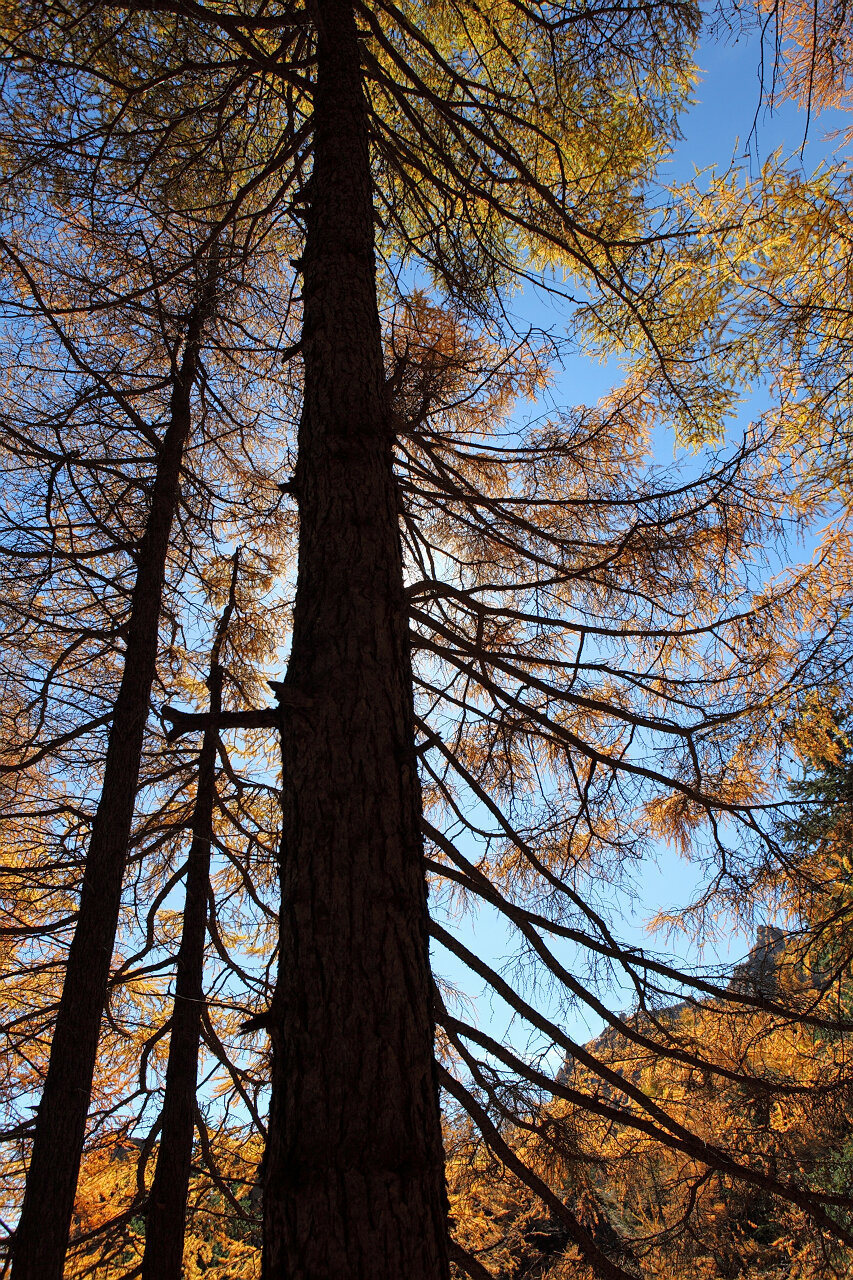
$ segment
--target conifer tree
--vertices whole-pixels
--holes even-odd
[[[66,696],[77,721],[51,738],[42,721],[5,766],[10,773],[24,773],[46,755],[60,770],[62,749],[108,724],[99,792],[85,869],[73,867],[82,899],[63,927],[74,924],[39,1109],[33,1124],[27,1193],[16,1233],[15,1269],[23,1274],[61,1274],[113,954],[159,646],[167,568],[180,560],[176,520],[204,525],[218,487],[246,469],[216,456],[230,436],[236,453],[252,439],[252,395],[246,398],[246,417],[228,403],[228,379],[240,365],[240,339],[224,341],[217,329],[217,300],[239,292],[253,233],[218,231],[215,245],[185,186],[183,204],[164,203],[162,185],[175,192],[174,173],[165,174],[157,202],[151,191],[117,211],[109,184],[97,185],[107,161],[89,154],[72,179],[54,162],[62,144],[45,135],[41,157],[32,133],[19,140],[16,158],[40,181],[44,204],[37,217],[31,215],[32,191],[11,199],[3,250],[12,286],[6,309],[18,351],[30,350],[35,361],[29,386],[13,399],[31,411],[44,383],[72,388],[56,405],[43,398],[36,422],[6,414],[4,446],[34,467],[28,481],[24,464],[16,550],[20,556],[42,536],[35,563],[44,567],[40,583],[31,592],[32,609],[15,593],[30,634],[38,636],[38,612],[53,620],[63,589],[95,580],[95,593],[130,595],[130,607],[120,629],[105,625],[105,656],[120,673],[114,705],[99,717],[78,716],[90,682]],[[96,639],[90,630],[77,635],[69,618],[67,649],[42,660],[48,671],[42,698],[54,718],[61,683],[71,678],[75,653]],[[26,505],[33,498],[46,506],[46,530],[30,530]],[[240,501],[245,511],[265,484],[259,469]],[[202,468],[187,466],[187,451],[199,448],[208,445]],[[262,384],[262,339],[253,352],[253,379]],[[34,664],[35,652],[21,648],[22,663]],[[69,227],[74,227],[73,249],[64,251]],[[214,174],[207,172],[206,196],[214,190]],[[58,228],[54,244],[39,237]],[[112,178],[123,156],[113,154]],[[39,492],[38,481],[47,473],[47,489]]]
[[[113,713],[101,795],[89,845],[74,935],[69,954],[34,1138],[25,1198],[16,1234],[15,1275],[60,1275],[55,1260],[62,1255],[72,1208],[118,914],[151,688],[155,669],[162,586],[170,533],[178,498],[181,461],[191,426],[191,400],[197,377],[202,335],[213,305],[213,281],[204,284],[187,320],[170,400],[170,416],[161,444],[145,535],[140,544],[122,681]],[[46,1221],[42,1206],[47,1196],[57,1200],[57,1214]]]
[[[655,1004],[691,985],[677,967],[620,943],[588,894],[659,833],[688,846],[705,832],[714,878],[737,889],[753,876],[761,799],[774,765],[780,715],[817,679],[849,662],[848,604],[835,562],[768,588],[769,545],[784,526],[794,481],[774,452],[778,436],[759,428],[697,476],[664,476],[649,464],[650,431],[666,419],[694,443],[715,438],[739,391],[722,353],[707,342],[714,304],[701,272],[721,259],[714,238],[693,236],[691,206],[652,207],[647,172],[668,148],[689,83],[696,10],[676,3],[647,9],[445,6],[439,9],[320,0],[311,10],[99,5],[86,15],[106,36],[96,56],[112,110],[145,116],[157,144],[135,172],[138,184],[163,154],[174,87],[187,65],[217,70],[178,117],[182,127],[195,112],[207,143],[219,136],[222,103],[275,101],[252,136],[258,175],[287,170],[270,202],[305,230],[300,236],[302,404],[295,469],[282,487],[299,508],[299,561],[290,660],[279,693],[283,757],[282,922],[278,982],[265,1022],[273,1042],[272,1099],[265,1169],[265,1276],[447,1276],[449,1263],[432,1017],[442,1022],[442,1084],[469,1112],[495,1156],[560,1218],[570,1247],[603,1276],[630,1275],[631,1241],[598,1238],[549,1180],[547,1159],[527,1163],[506,1131],[524,1125],[530,1091],[546,1089],[550,1077],[463,1020],[430,985],[428,930],[545,1038],[585,1063],[590,1085],[553,1091],[694,1161],[802,1207],[824,1231],[846,1240],[846,1195],[773,1177],[752,1152],[705,1140],[646,1088],[565,1034],[559,1012],[545,1012],[428,914],[424,873],[496,908],[517,929],[525,955],[636,1047],[766,1092],[747,1057],[733,1063],[711,1046],[676,1042]],[[564,272],[584,298],[580,326],[590,344],[634,357],[625,382],[601,404],[513,433],[506,422],[513,395],[544,380],[543,364],[503,324],[512,286],[532,273],[551,284]],[[650,1024],[611,1013],[592,978],[581,980],[546,937],[572,941],[628,979]],[[393,335],[394,271],[424,268],[446,307],[419,302]],[[693,989],[782,1020],[790,1007],[733,991],[708,974]],[[121,59],[122,41],[167,46],[162,83]],[[470,391],[471,358],[499,379],[494,393]],[[46,8],[83,65],[82,33]],[[459,832],[481,839],[483,859],[471,859]],[[475,1275],[477,1264],[456,1244],[453,1261]],[[815,617],[826,619],[828,638],[813,636]],[[229,217],[255,178],[238,185]],[[388,267],[377,285],[376,245]],[[26,56],[50,66],[51,49]],[[16,29],[15,57],[30,37]]]
[[[170,1021],[169,1052],[160,1125],[157,1163],[147,1212],[142,1274],[145,1280],[181,1280],[187,1201],[196,1117],[198,1064],[204,997],[203,977],[214,821],[216,763],[224,677],[221,652],[235,605],[240,551],[234,553],[228,598],[217,626],[210,657],[208,718],[198,757],[196,791],[191,828],[192,839],[187,858],[185,902],[182,914],[180,947],[177,954],[174,1002]]]

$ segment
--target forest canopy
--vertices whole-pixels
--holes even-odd
[[[3,347],[0,531],[0,951],[3,979],[1,1258],[12,1280],[96,1277],[394,1280],[847,1276],[853,1263],[851,773],[851,193],[845,8],[783,4],[703,10],[693,3],[286,0],[29,0],[0,4],[0,341]],[[684,165],[703,56],[733,57],[738,41],[756,52],[743,158],[697,172]],[[689,901],[653,896],[659,866],[697,886]],[[797,139],[755,161],[781,110]],[[579,393],[593,361],[603,394]],[[653,922],[644,937],[628,926],[632,910]]]

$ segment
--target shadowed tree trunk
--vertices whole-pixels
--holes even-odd
[[[102,790],[93,825],[84,872],[76,926],[69,953],[45,1083],[38,1111],[22,1209],[13,1247],[12,1280],[61,1280],[84,1139],[100,1029],[119,914],[122,884],[139,775],[144,732],[156,664],[159,623],[168,546],[178,498],[181,463],[191,424],[191,393],[197,375],[201,337],[207,306],[198,306],[189,321],[184,352],[173,386],[168,424],[158,458],[146,528],[139,548],[122,677],[114,708],[105,761]]]
[[[209,710],[198,761],[196,794],[192,822],[192,837],[188,860],[181,942],[176,962],[175,988],[157,1161],[147,1209],[142,1280],[181,1280],[187,1205],[195,1122],[198,1055],[204,998],[203,979],[214,806],[217,750],[224,673],[219,658],[234,605],[240,557],[235,553],[228,601],[216,629],[208,678]]]
[[[371,172],[356,25],[348,0],[317,0],[318,44],[314,120],[314,153],[303,269],[305,389],[294,490],[300,505],[300,548],[291,658],[282,691],[284,791],[280,973],[269,1020],[274,1053],[272,1101],[265,1181],[264,1280],[439,1280],[447,1275],[446,1206],[429,980],[426,896],[420,830],[421,798],[414,751],[412,690],[389,410],[386,399],[375,282]]]

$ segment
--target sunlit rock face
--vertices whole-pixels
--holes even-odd
[[[725,989],[734,995],[785,1002],[792,998],[795,1006],[798,998],[815,989],[820,974],[813,964],[807,964],[793,936],[776,926],[762,925],[757,928],[755,943],[744,960],[733,968]],[[722,1004],[719,997],[698,997],[621,1015],[620,1022],[654,1039],[663,1031],[664,1040],[683,1016],[689,1017]],[[648,1050],[637,1049],[619,1025],[607,1027],[584,1047],[594,1055],[600,1057],[627,1079],[638,1082],[643,1068],[650,1059]],[[568,1053],[555,1081],[559,1084],[569,1084],[575,1067],[575,1058]],[[599,1082],[597,1087],[601,1096],[611,1097],[614,1089],[606,1082]]]
[[[785,932],[780,928],[765,925],[758,927],[756,942],[745,961],[734,968],[728,987],[730,991],[745,994],[770,997],[778,993],[780,982],[780,973],[787,941]]]

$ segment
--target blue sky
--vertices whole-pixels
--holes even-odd
[[[697,60],[703,75],[695,91],[695,104],[681,122],[684,136],[661,175],[664,181],[686,181],[712,166],[723,172],[735,163],[756,176],[763,161],[778,148],[789,157],[800,155],[803,168],[812,171],[830,156],[836,144],[826,133],[849,125],[849,119],[836,112],[806,122],[806,114],[787,102],[772,112],[761,104],[762,47],[756,32],[749,38],[702,45]],[[656,911],[689,903],[700,880],[699,869],[661,845],[656,860],[643,863],[633,896],[623,894],[612,903],[614,932],[624,941],[669,954],[682,963],[714,966],[734,963],[748,951],[752,940],[724,919],[719,922],[718,938],[707,944],[701,957],[688,939],[650,935],[646,923]],[[510,1010],[442,948],[434,947],[436,971],[463,989],[475,1004],[477,1022],[498,1037],[505,1036],[521,1050],[528,1046],[528,1029],[513,1021]],[[510,948],[517,945],[495,912],[483,907],[455,922],[454,930],[471,949],[499,969],[511,964]],[[556,382],[550,397],[554,403],[594,403],[619,375],[618,363],[603,364],[576,356]],[[513,308],[526,322],[549,328],[558,322],[560,305],[529,289]],[[574,1011],[561,1019],[569,1034],[584,1042],[597,1033],[603,1024],[597,1016]],[[612,988],[608,1000],[615,1010],[631,1006],[631,992]],[[772,52],[772,31],[764,55],[765,86],[770,84]],[[677,450],[672,439],[662,441],[662,463],[670,463]],[[555,952],[571,967],[573,956],[570,944],[554,945]],[[741,413],[746,419],[759,403],[755,396],[744,401]],[[535,1002],[545,1010],[558,1007],[545,995]],[[553,1068],[559,1065],[559,1054],[552,1052],[547,1061]]]

